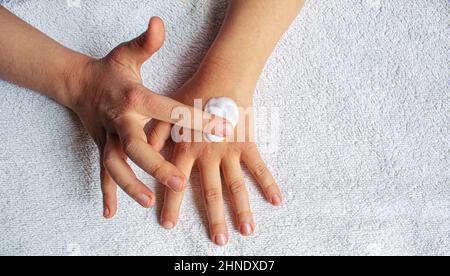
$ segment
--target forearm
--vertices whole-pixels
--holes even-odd
[[[74,96],[70,94],[72,84],[69,82],[68,77],[72,73],[72,64],[87,57],[66,48],[59,44],[17,17],[0,5],[0,78],[18,85],[35,90],[49,97],[66,106],[70,106]]]
[[[229,90],[239,90],[246,89],[253,90],[266,62],[280,38],[298,14],[304,4],[304,0],[232,0],[230,7],[222,27],[216,39],[204,60],[197,76],[204,79],[200,81],[210,81],[214,83],[219,83],[223,80],[228,80],[227,86]]]

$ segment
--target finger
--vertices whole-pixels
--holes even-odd
[[[109,134],[107,138],[107,143],[105,148],[104,161],[104,165],[112,179],[131,197],[144,207],[148,208],[152,206],[154,202],[154,195],[150,189],[138,179],[126,161],[126,157],[122,150],[120,142],[117,136]]]
[[[112,178],[104,166],[102,161],[101,168],[101,185],[103,196],[103,216],[108,219],[110,219],[114,217],[117,211],[117,185]],[[102,152],[100,160],[103,160],[103,154]]]
[[[166,189],[164,202],[161,215],[161,223],[165,229],[171,229],[175,227],[178,221],[182,200],[183,202],[184,192],[175,192],[170,189]],[[172,162],[177,168],[181,170],[189,180],[191,173],[195,160],[194,156],[181,152],[179,149],[175,148],[173,155]]]
[[[122,118],[118,121],[117,130],[125,153],[131,160],[161,183],[176,191],[183,191],[185,187],[186,179],[183,173],[178,170],[175,166],[165,160],[162,155],[155,150],[152,146],[147,143],[147,138],[144,131],[144,126],[142,126],[137,123],[139,120],[129,115],[129,116]]]
[[[169,139],[171,132],[172,125],[168,123],[164,122],[158,122],[149,133],[147,139],[149,144],[152,145],[155,150],[159,152],[162,150],[167,140]]]
[[[199,162],[199,168],[202,186],[203,196],[206,210],[208,218],[211,237],[214,243],[220,246],[226,245],[228,241],[228,232],[225,220],[224,209],[224,203],[222,193],[221,177],[219,168],[219,164],[214,163],[209,161]]]
[[[138,37],[119,46],[113,53],[115,54],[115,58],[124,63],[130,63],[135,66],[139,67],[162,47],[165,39],[165,30],[164,23],[159,17],[154,17],[150,19],[147,30],[142,34]]]
[[[142,86],[141,88],[140,95],[142,95],[142,104],[137,107],[137,111],[142,114],[164,122],[177,125],[186,128],[195,130],[201,132],[223,137],[232,135],[234,131],[234,128],[232,124],[224,118],[206,113],[197,108],[183,104],[173,99],[155,93]]]
[[[96,133],[96,135],[93,135],[95,143],[97,144],[99,151],[100,159],[100,171],[101,187],[103,198],[103,214],[104,218],[109,219],[113,218],[117,211],[117,185],[111,177],[105,167],[103,163],[104,157],[105,146],[107,139],[106,133],[102,131],[100,133]],[[100,125],[97,129],[101,129]]]
[[[281,192],[272,175],[269,171],[259,152],[256,148],[256,146],[250,146],[242,155],[242,159],[256,180],[259,185],[261,186],[267,200],[274,205],[280,205],[282,202],[282,196]]]
[[[239,157],[230,156],[230,157],[224,159],[221,164],[222,172],[224,177],[225,183],[230,193],[235,215],[240,233],[245,236],[252,235],[255,227],[253,217],[250,206],[248,193],[247,189],[245,185],[242,169],[240,165],[240,161]]]

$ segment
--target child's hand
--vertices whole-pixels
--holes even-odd
[[[182,88],[178,98],[186,104],[192,105],[195,99],[203,99],[203,105],[211,98],[224,97],[232,98],[242,107],[252,107],[252,96],[263,67],[278,41],[304,4],[304,0],[267,1],[251,0],[239,1],[231,1],[220,31],[193,79]],[[281,204],[281,192],[260,156],[254,143],[249,141],[241,143],[185,143],[177,144],[173,153],[172,161],[188,177],[195,162],[200,170],[203,191],[209,222],[211,237],[216,244],[223,245],[228,241],[227,227],[225,223],[221,183],[221,171],[231,194],[235,215],[240,232],[246,236],[254,232],[254,223],[249,204],[247,191],[244,184],[240,161],[244,161],[263,189],[267,199],[274,205]],[[167,190],[161,221],[166,228],[173,228],[177,221],[183,194]],[[151,142],[158,150],[164,143],[164,139],[169,137],[170,125],[162,123],[153,132]]]
[[[199,169],[204,200],[208,216],[211,239],[218,245],[225,245],[228,241],[228,233],[224,213],[224,204],[222,193],[221,172],[231,197],[236,221],[241,235],[249,235],[253,234],[255,226],[244,181],[244,177],[240,162],[243,161],[261,186],[268,201],[275,205],[281,204],[282,196],[279,188],[260,155],[255,144],[250,140],[251,134],[247,130],[244,142],[231,142],[213,143],[207,142],[179,143],[175,145],[171,160],[188,178],[195,163]],[[252,91],[226,90],[226,85],[210,83],[194,78],[179,91],[177,99],[186,104],[193,104],[194,99],[201,99],[204,105],[210,98],[226,96],[234,99],[241,108],[252,107]],[[164,227],[169,229],[174,227],[177,223],[184,192],[176,192],[166,188],[165,200],[161,216],[161,222]],[[152,131],[150,143],[157,149],[161,149],[165,141],[170,135],[170,125],[166,123],[159,123]],[[241,113],[241,123],[245,121]],[[238,135],[237,126],[235,136]]]
[[[104,196],[104,217],[109,218],[113,217],[117,209],[116,185],[120,186],[125,192],[144,207],[148,208],[154,204],[154,196],[151,190],[138,179],[126,161],[128,157],[141,168],[174,191],[181,191],[185,188],[186,179],[185,175],[173,165],[165,160],[148,142],[144,128],[152,118],[172,123],[176,122],[171,118],[172,109],[183,105],[171,99],[155,94],[142,85],[140,70],[142,64],[161,48],[164,40],[164,24],[159,18],[154,18],[150,21],[148,30],[141,36],[129,42],[121,44],[103,59],[96,60],[85,57],[76,63],[68,74],[68,86],[73,96],[68,106],[78,114],[89,133],[94,139],[99,148],[102,162],[102,188]],[[223,128],[223,120],[219,118],[217,126],[212,132],[222,136],[228,127]],[[205,119],[202,127],[208,124]]]

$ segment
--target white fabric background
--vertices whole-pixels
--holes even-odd
[[[286,201],[282,207],[274,208],[264,201],[258,188],[248,179],[252,205],[257,223],[257,232],[253,238],[240,238],[234,226],[230,227],[230,244],[222,249],[212,245],[208,237],[196,173],[183,206],[180,223],[174,231],[165,231],[158,223],[160,207],[145,211],[120,192],[119,213],[113,221],[102,220],[102,203],[99,185],[96,149],[74,115],[47,98],[0,81],[0,255],[68,254],[93,255],[101,254],[140,255],[207,254],[211,255],[374,254],[450,254],[450,171],[449,2],[445,0],[311,0],[285,36],[271,58],[258,85],[255,104],[260,109],[276,107],[279,113],[278,151],[262,151],[285,194]],[[191,75],[213,38],[222,19],[226,5],[224,1],[180,0],[80,1],[80,7],[70,7],[70,1],[0,1],[15,13],[68,47],[99,57],[121,42],[137,35],[143,31],[150,16],[159,15],[167,22],[167,42],[164,48],[142,71],[147,86],[162,93],[173,91]],[[161,195],[162,189],[140,171],[141,178]],[[261,147],[268,141],[260,140]]]

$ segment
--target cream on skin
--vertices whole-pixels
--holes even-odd
[[[220,97],[218,98],[213,98],[209,100],[204,108],[204,111],[209,113],[227,119],[232,125],[234,129],[237,125],[239,120],[239,109],[235,101],[230,98],[226,97]],[[205,138],[209,141],[215,143],[224,141],[224,139],[226,138],[210,134],[205,134]]]
[[[123,157],[127,155],[140,167],[151,174],[158,167],[157,182],[164,183],[174,173],[188,179],[194,164],[200,171],[212,241],[218,245],[225,245],[229,238],[223,205],[221,171],[225,185],[229,187],[238,228],[242,235],[252,235],[255,225],[248,198],[248,192],[243,186],[244,180],[240,162],[244,163],[262,188],[267,199],[275,205],[281,204],[283,195],[261,157],[254,143],[202,143],[176,144],[172,158],[174,165],[167,163],[159,153],[170,132],[170,124],[158,122],[149,140],[143,135],[142,118],[152,118],[175,124],[167,115],[181,104],[152,92],[143,86],[141,78],[136,74],[144,62],[161,47],[164,39],[164,28],[161,20],[152,19],[146,33],[141,37],[117,47],[111,54],[99,61],[65,48],[22,21],[0,5],[0,39],[2,46],[0,53],[0,78],[37,90],[75,111],[99,146],[103,160],[110,161],[108,167],[102,166],[102,189],[104,197],[104,216],[111,219],[117,211],[117,186],[122,187],[134,199],[144,199],[142,203],[148,208],[150,202],[146,196],[154,198],[148,187],[137,178]],[[230,96],[238,101],[241,106],[248,108],[260,74],[275,45],[304,4],[304,0],[232,0],[220,31],[194,77],[179,91],[185,105],[192,105],[195,99],[207,99],[214,97]],[[172,228],[177,224],[184,193],[167,188],[161,216],[162,226]],[[210,129],[210,122],[203,120],[203,124],[194,130]],[[104,111],[123,110],[122,114],[109,114]],[[125,103],[124,99],[133,99],[133,104]],[[110,120],[112,115],[123,120]],[[127,145],[122,145],[120,141],[127,141]],[[224,129],[221,121],[219,129]]]
[[[248,108],[252,106],[252,98],[257,82],[266,62],[277,42],[303,6],[305,0],[232,0],[220,31],[196,73],[177,93],[184,104],[193,104],[196,99],[207,99],[226,96],[235,99],[241,107]],[[205,209],[208,219],[211,240],[216,244],[222,246],[228,242],[229,238],[224,206],[222,180],[229,191],[236,223],[240,233],[245,236],[252,235],[256,229],[250,205],[241,163],[246,166],[262,189],[267,200],[274,205],[280,205],[282,201],[282,193],[253,142],[246,141],[242,143],[176,143],[171,159],[185,174],[188,179],[194,166],[198,169],[205,203]],[[184,194],[167,189],[161,215],[161,224],[168,229],[175,227],[178,221]],[[164,144],[164,139],[170,135],[167,127],[161,122],[156,128],[152,145],[159,147]]]

